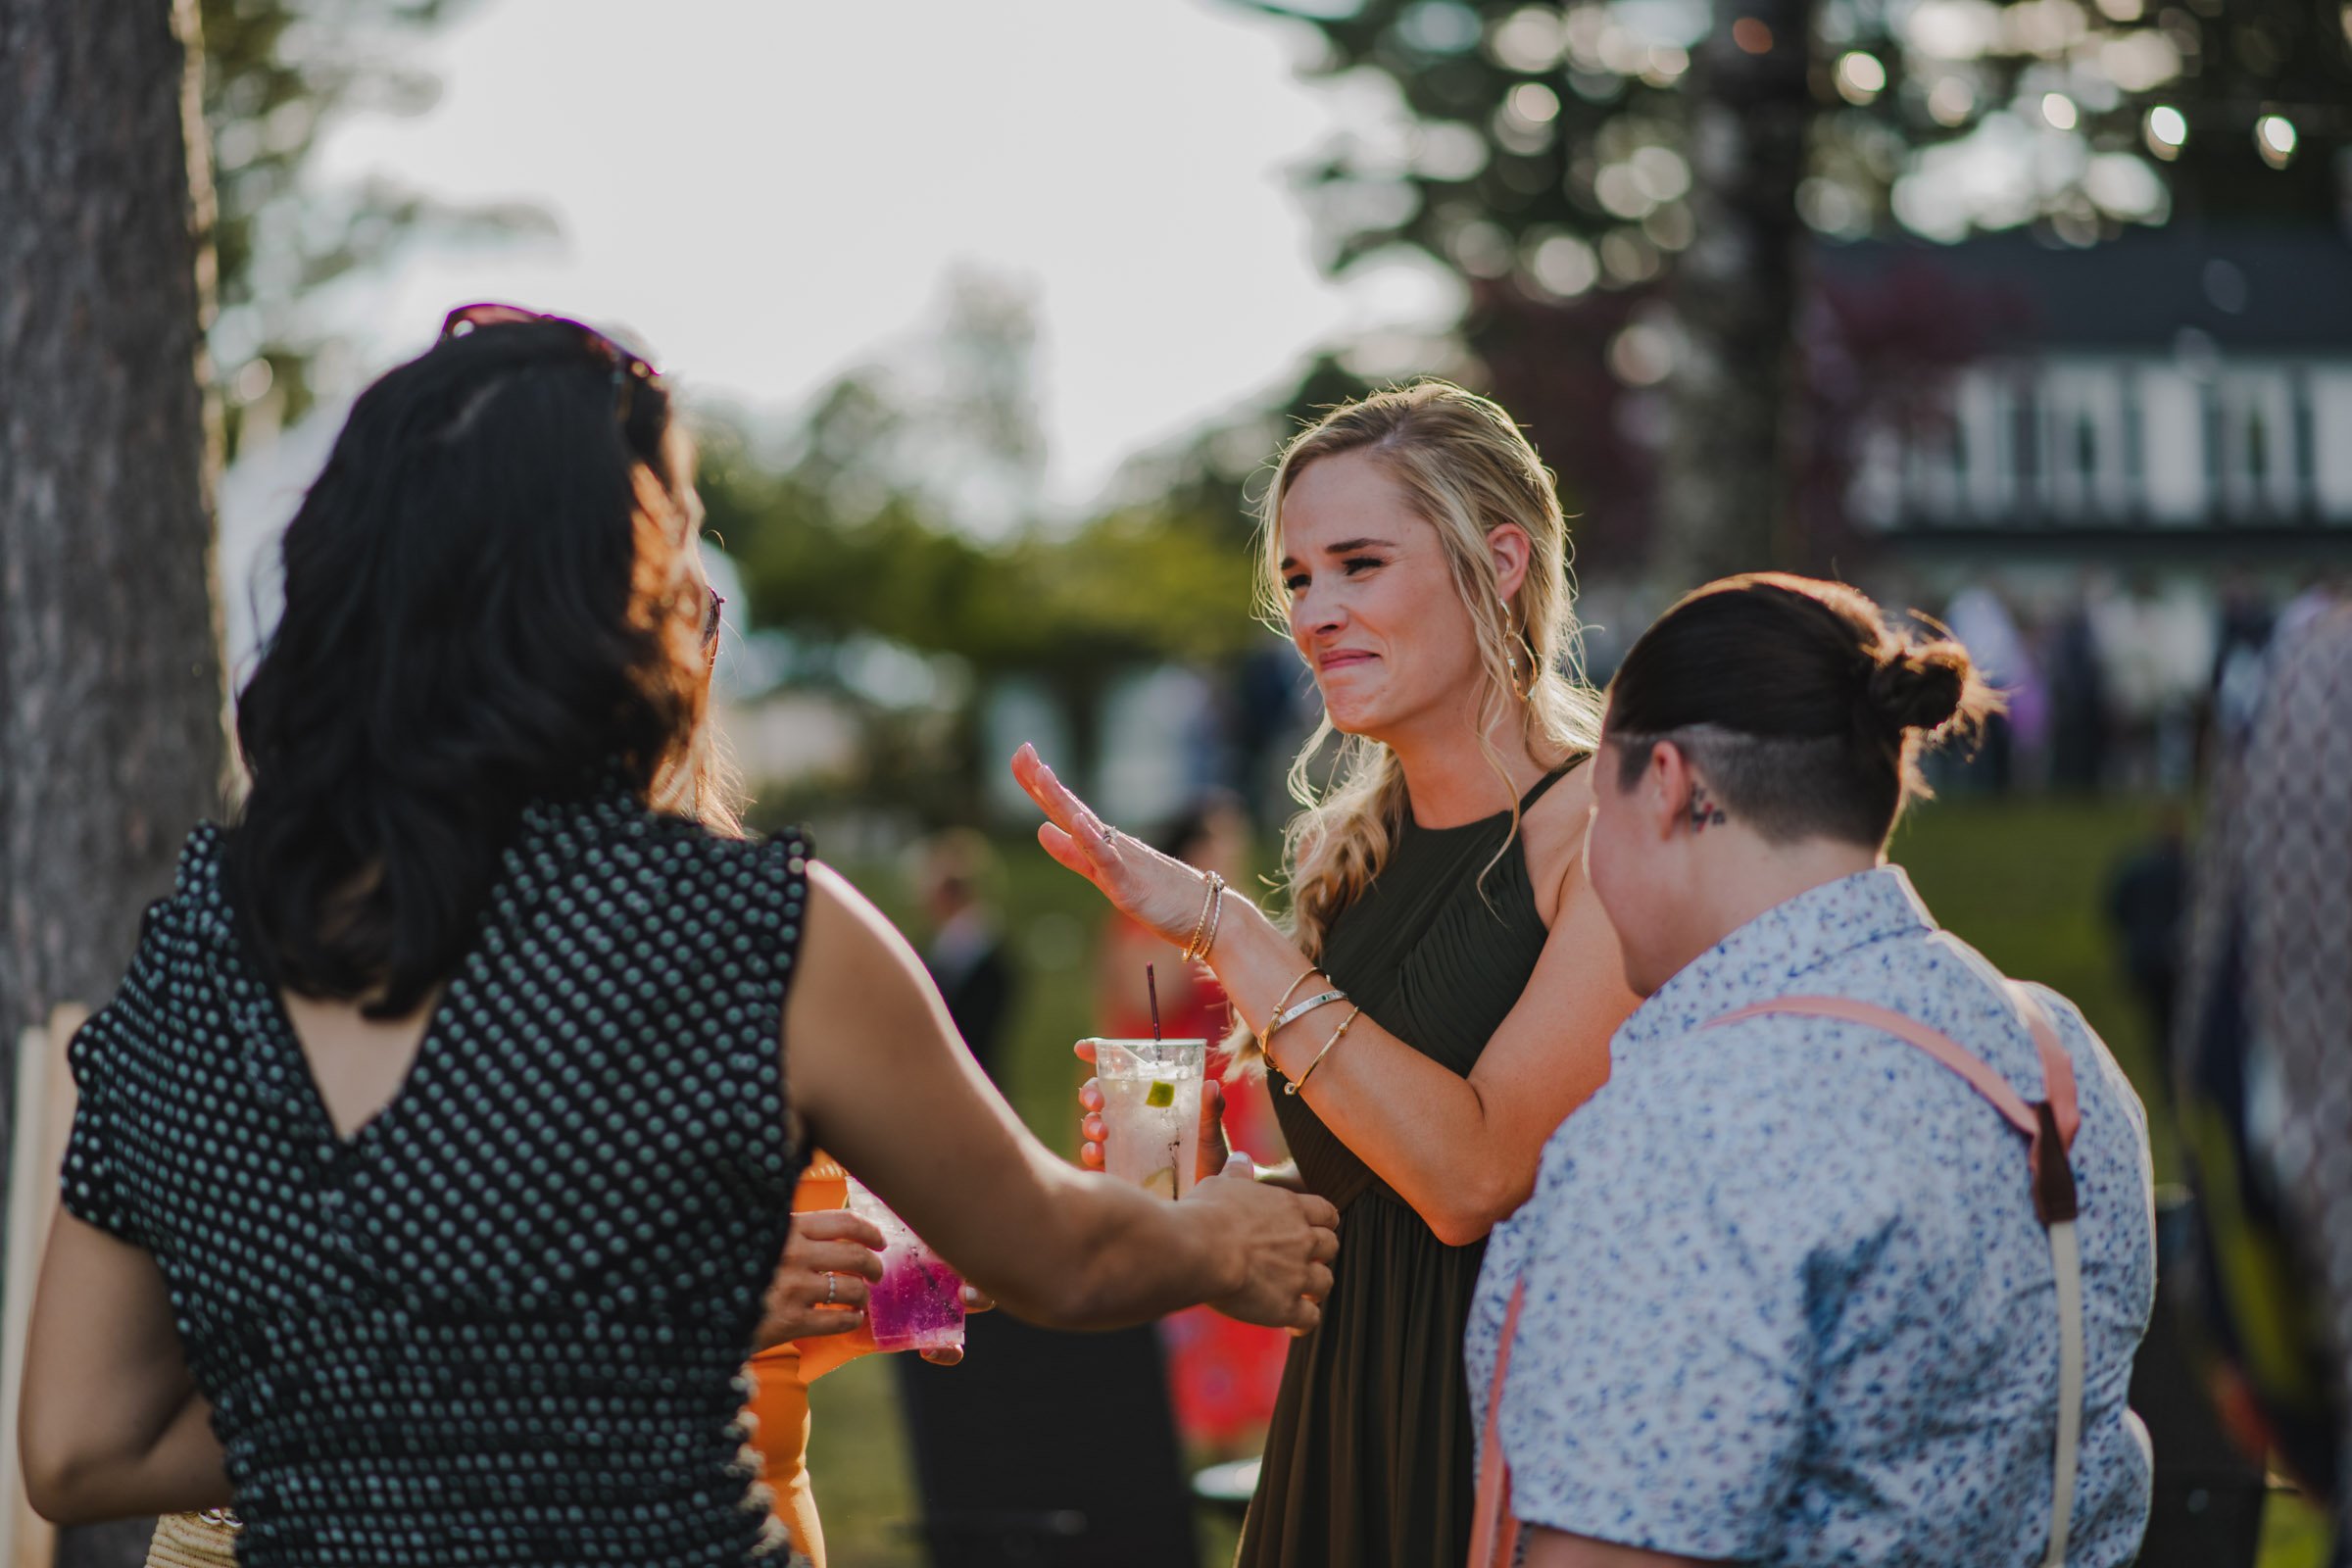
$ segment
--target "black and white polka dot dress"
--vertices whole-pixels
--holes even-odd
[[[183,851],[174,894],[151,909],[129,976],[72,1048],[81,1096],[62,1182],[71,1212],[150,1251],[161,1264],[196,1383],[215,1403],[251,1568],[526,1564],[733,1565],[785,1556],[744,1447],[740,1376],[804,1160],[787,1128],[778,1024],[807,903],[806,841],[727,842],[607,789],[586,801],[527,810],[469,953],[448,984],[404,1089],[353,1141],[338,1140],[275,992],[257,975],[222,894],[220,830],[201,826]]]

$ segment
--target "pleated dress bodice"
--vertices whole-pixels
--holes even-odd
[[[1244,1568],[1421,1568],[1464,1560],[1473,1495],[1471,1407],[1461,1366],[1462,1334],[1486,1244],[1449,1247],[1273,1072],[1269,1074],[1277,1115],[1304,1184],[1343,1210],[1342,1244],[1320,1328],[1293,1345],[1238,1562]],[[1548,936],[1509,812],[1459,826],[1433,830],[1404,819],[1379,876],[1335,919],[1326,936],[1321,968],[1373,1022],[1454,1073],[1467,1076],[1524,990]],[[1346,1012],[1335,1006],[1295,1028],[1329,1031]],[[1563,774],[1544,778],[1521,803],[1522,813]]]

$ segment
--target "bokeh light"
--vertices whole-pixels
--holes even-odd
[[[2293,122],[2281,115],[2261,116],[2255,125],[2255,138],[2258,149],[2267,164],[2276,169],[2283,169],[2293,160],[2298,144],[2298,134]]]
[[[1870,104],[1884,92],[1887,79],[1886,68],[1875,56],[1863,51],[1851,51],[1842,56],[1838,65],[1836,75],[1838,90],[1847,102],[1859,106]]]

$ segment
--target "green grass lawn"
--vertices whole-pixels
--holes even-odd
[[[2154,807],[2131,802],[1954,800],[1927,806],[1900,832],[1892,850],[1941,921],[2009,974],[2048,984],[2077,1002],[2116,1054],[2149,1104],[2159,1181],[2178,1172],[2154,1041],[2124,984],[2101,913],[2106,877],[2121,856],[2152,831]],[[1068,1046],[1091,1028],[1092,948],[1103,907],[1092,889],[1052,862],[1025,837],[1004,842],[1007,922],[1023,966],[1023,986],[1005,1045],[1009,1099],[1048,1145],[1068,1153],[1075,1148],[1074,1093],[1081,1076]],[[903,1527],[915,1513],[889,1368],[870,1358],[834,1374],[815,1388],[811,1462],[834,1568],[916,1568],[922,1558]],[[2327,1528],[2315,1511],[2285,1498],[2273,1504],[2267,1524],[2263,1568],[2319,1568],[2327,1553]],[[905,914],[905,897],[886,868],[848,869],[893,915]],[[1204,1527],[1204,1562],[1231,1561],[1232,1533]]]

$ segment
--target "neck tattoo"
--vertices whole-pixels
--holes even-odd
[[[1703,832],[1706,827],[1724,825],[1729,820],[1726,814],[1701,786],[1693,785],[1687,813],[1694,832]]]

